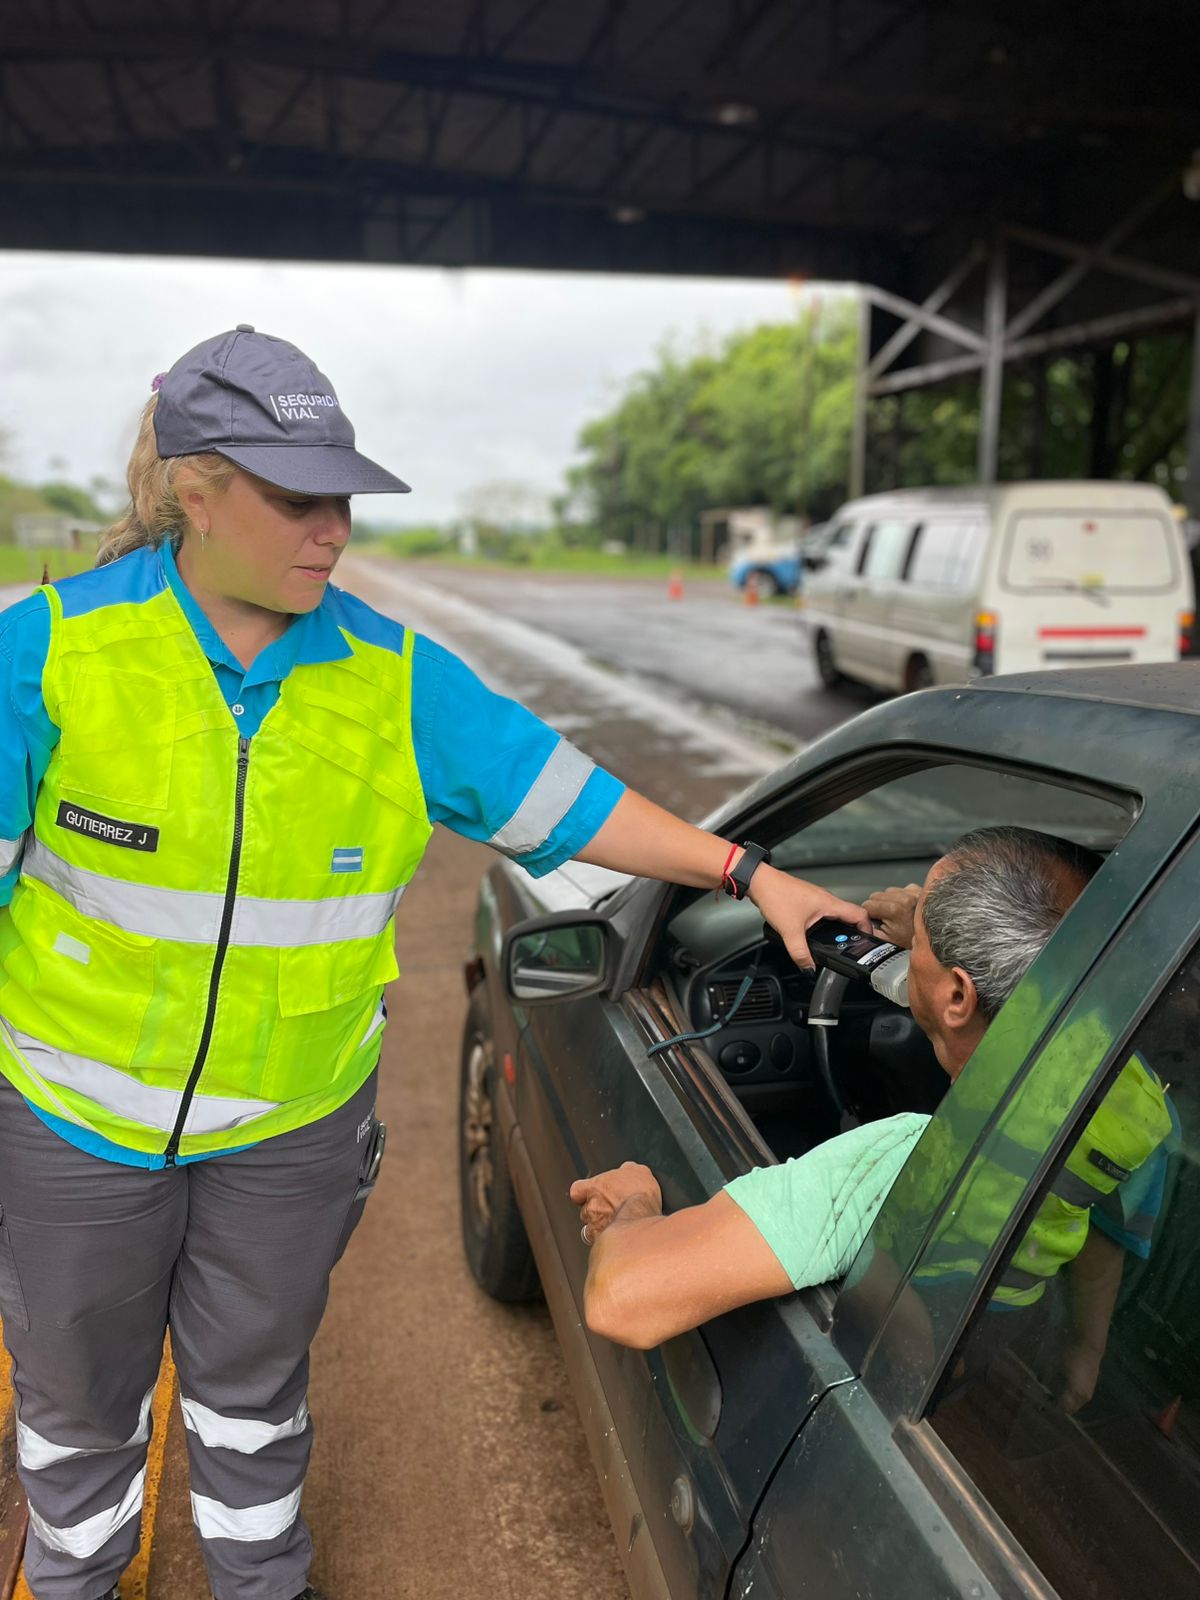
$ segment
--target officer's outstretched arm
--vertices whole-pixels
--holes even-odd
[[[1077,1411],[1092,1398],[1097,1382],[1123,1272],[1125,1252],[1121,1246],[1093,1226],[1081,1251],[1067,1266],[1066,1271],[1073,1329],[1073,1337],[1064,1352],[1062,1362],[1062,1385],[1058,1398],[1059,1407],[1070,1414]]]

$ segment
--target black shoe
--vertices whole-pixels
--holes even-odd
[[[308,1585],[302,1593],[295,1597],[295,1600],[326,1600],[326,1596],[312,1585]]]

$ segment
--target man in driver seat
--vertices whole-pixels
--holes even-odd
[[[580,1208],[585,1242],[595,1244],[584,1289],[588,1328],[619,1343],[646,1349],[738,1306],[843,1276],[860,1249],[884,1200],[930,1119],[922,1113],[903,1113],[852,1129],[781,1165],[752,1169],[705,1202],[664,1216],[659,1186],[648,1168],[634,1162],[573,1184],[569,1196]],[[956,1080],[997,1013],[1100,864],[1100,858],[1064,840],[1025,829],[999,826],[970,832],[931,868],[924,886],[881,891],[865,907],[886,938],[911,949],[909,1004],[949,1079]],[[1064,1357],[1060,1405],[1072,1412],[1092,1397],[1127,1250],[1146,1257],[1163,1187],[1164,1142],[1172,1130],[1172,1115],[1157,1077],[1136,1054],[1121,1072],[1058,1175],[992,1297],[994,1306],[1017,1309],[1038,1305],[1050,1280],[1066,1265],[1074,1335]],[[957,1263],[954,1239],[934,1271],[949,1273],[977,1257],[990,1240],[963,1237]]]

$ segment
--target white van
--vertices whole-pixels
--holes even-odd
[[[987,488],[908,490],[865,497],[845,505],[830,522],[834,531],[824,555],[806,576],[804,617],[822,682],[831,687],[845,677],[897,691],[964,681],[983,674],[1018,672],[1082,664],[1173,661],[1192,651],[1193,591],[1189,559],[1167,495],[1155,487],[1127,482],[1021,482]]]

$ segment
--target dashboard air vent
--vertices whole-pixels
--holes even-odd
[[[736,1015],[735,1023],[777,1020],[782,1014],[778,987],[771,978],[759,978],[752,983]],[[740,980],[731,979],[708,983],[707,989],[714,1019],[724,1020],[733,1005],[740,986]]]

